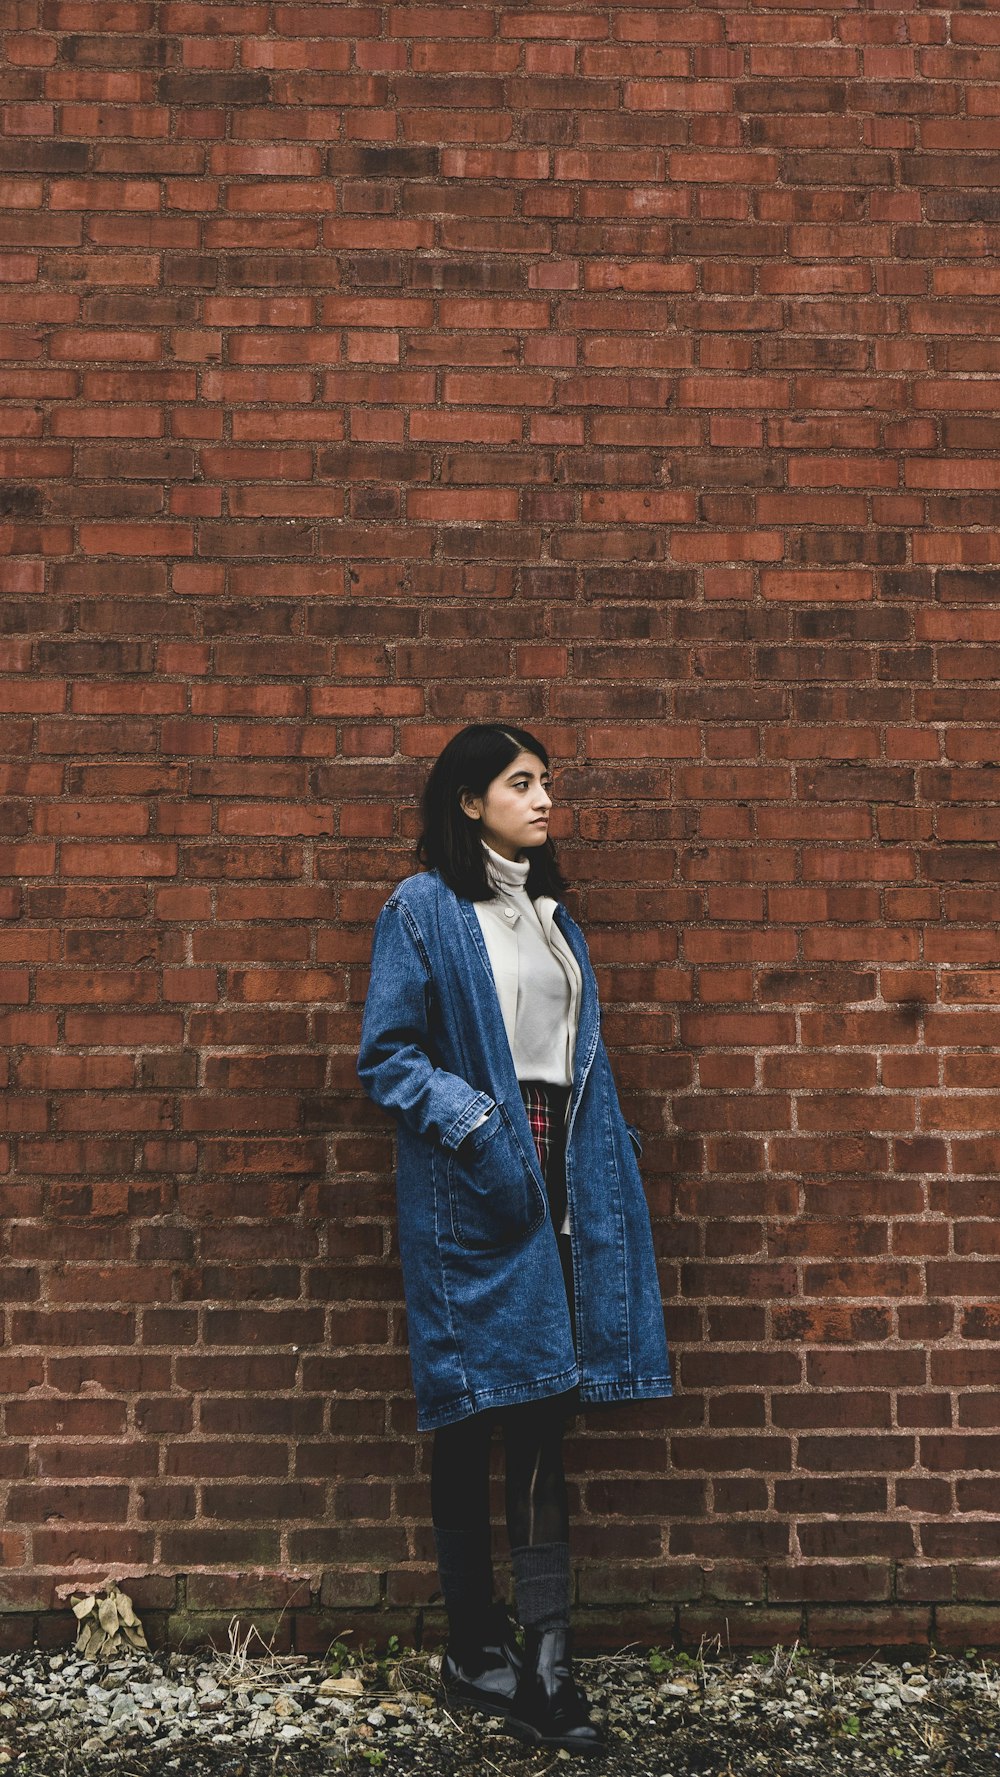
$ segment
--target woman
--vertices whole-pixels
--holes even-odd
[[[399,885],[378,917],[358,1069],[368,1093],[398,1119],[398,1220],[419,1430],[433,1431],[431,1505],[441,1584],[450,1625],[442,1677],[450,1695],[504,1716],[511,1731],[534,1744],[584,1753],[602,1749],[571,1667],[568,1514],[561,1448],[564,1426],[577,1403],[626,1401],[670,1394],[671,1385],[648,1215],[635,1159],[638,1136],[624,1123],[600,1031],[596,985],[583,936],[557,898],[564,885],[548,830],[552,785],[545,746],[523,729],[487,724],[467,727],[444,747],[425,788],[419,858],[428,868]],[[489,1513],[489,1440],[499,1419],[506,1455],[506,1509],[518,1615],[525,1634],[522,1662],[504,1609],[493,1602]]]

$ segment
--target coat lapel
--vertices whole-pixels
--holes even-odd
[[[599,1008],[596,983],[583,936],[560,902],[556,904],[555,923],[575,958],[581,974],[580,1012],[574,1062],[574,1075],[570,1114],[570,1130],[596,1053],[600,1030]]]
[[[554,954],[560,959],[570,985],[570,1019],[574,1034],[572,1046],[572,1065],[575,1075],[575,1065],[579,1044],[579,1021],[583,989],[583,974],[571,945],[561,930],[556,918],[558,903],[550,897],[539,897],[535,905],[548,942]]]

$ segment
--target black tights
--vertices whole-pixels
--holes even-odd
[[[506,1458],[505,1505],[509,1540],[511,1549],[568,1542],[568,1508],[562,1449],[567,1413],[557,1397],[526,1403],[503,1411],[479,1413],[434,1432],[431,1485],[432,1520],[437,1528],[470,1532],[488,1530],[490,1515],[490,1451],[493,1427],[498,1418],[502,1426]]]

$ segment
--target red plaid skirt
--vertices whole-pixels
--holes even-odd
[[[521,1081],[520,1087],[546,1188],[551,1218],[556,1233],[574,1340],[576,1344],[572,1242],[569,1235],[562,1232],[566,1218],[567,1198],[565,1171],[566,1121],[571,1089],[543,1083]]]
[[[519,1083],[549,1200],[551,1216],[557,1233],[562,1230],[566,1209],[565,1163],[566,1117],[570,1094],[570,1089],[540,1082],[523,1081]]]
[[[543,1177],[548,1173],[554,1137],[558,1142],[560,1132],[557,1126],[557,1113],[550,1097],[550,1088],[543,1083],[531,1082],[520,1082],[521,1092],[525,1106]]]

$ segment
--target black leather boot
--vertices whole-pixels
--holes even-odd
[[[521,1669],[521,1654],[516,1644],[514,1628],[503,1604],[496,1603],[491,1606],[487,1616],[476,1625],[451,1625],[448,1645],[442,1660],[441,1681],[449,1699],[491,1714],[506,1715],[512,1703]]]
[[[603,1740],[590,1718],[586,1696],[574,1681],[571,1658],[571,1632],[564,1628],[539,1630],[525,1629],[525,1649],[521,1674],[507,1720],[507,1730],[526,1742],[548,1748],[561,1749],[583,1756],[592,1756],[604,1752]]]

